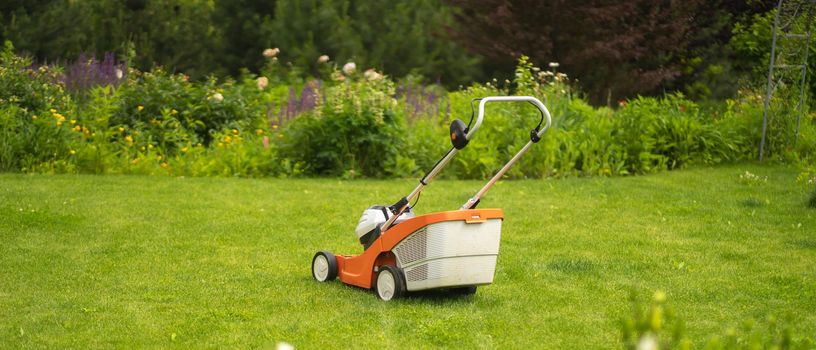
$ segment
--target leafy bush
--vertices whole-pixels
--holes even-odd
[[[341,73],[333,62],[324,60],[321,73],[327,80],[301,80],[270,56],[261,77],[246,73],[240,80],[191,82],[182,74],[169,74],[159,68],[144,73],[131,68],[125,82],[107,79],[84,87],[76,102],[63,89],[57,67],[29,68],[27,61],[13,54],[7,44],[0,68],[0,98],[5,104],[0,107],[0,167],[1,171],[125,173],[207,176],[341,176],[348,177],[417,176],[430,169],[450,146],[448,124],[454,119],[471,120],[473,98],[497,95],[533,95],[544,102],[553,116],[553,124],[539,143],[506,176],[514,178],[538,178],[552,176],[607,176],[648,173],[679,168],[692,164],[713,164],[755,157],[759,122],[762,114],[761,99],[746,91],[711,113],[703,113],[697,105],[677,93],[660,98],[642,97],[623,102],[618,110],[591,107],[581,95],[571,91],[567,75],[537,68],[525,57],[521,58],[513,81],[480,83],[450,93],[437,86],[424,86],[409,78],[397,84],[371,69],[362,74],[351,69]],[[442,176],[464,178],[489,178],[525,144],[542,117],[531,105],[520,103],[487,104],[484,124],[467,147],[459,153]],[[816,157],[816,127],[810,122],[804,124],[797,147],[787,150],[785,160],[805,165]]]
[[[624,347],[628,349],[691,349],[691,342],[686,336],[686,329],[683,321],[672,307],[666,303],[666,296],[665,292],[657,291],[650,302],[644,305],[633,292],[630,297],[631,305],[631,314],[624,318],[621,323],[621,330]],[[706,343],[705,349],[712,350],[761,349],[811,349],[814,345],[814,339],[809,337],[795,334],[792,319],[786,317],[781,319],[774,316],[769,316],[762,322],[757,322],[753,320],[744,320],[739,328],[730,328],[725,330],[724,334],[711,337]]]
[[[73,132],[76,126],[76,120],[59,113],[56,108],[63,111],[73,109],[73,103],[59,82],[57,73],[48,67],[32,68],[29,60],[14,54],[12,43],[6,42],[3,50],[0,54],[0,171],[30,171],[63,172],[74,170],[74,156],[82,135]]]
[[[111,117],[110,122],[115,125],[124,125],[134,128],[145,129],[156,142],[165,142],[162,130],[168,128],[168,122],[173,129],[183,128],[192,134],[183,137],[194,137],[207,146],[212,139],[211,130],[215,130],[250,127],[255,111],[248,107],[247,101],[231,81],[219,85],[214,78],[201,83],[191,83],[185,75],[167,73],[159,67],[152,71],[143,73],[133,69],[128,73],[129,80],[123,87],[118,102],[118,107]],[[149,128],[155,124],[158,128]],[[175,147],[167,151],[176,151]]]
[[[403,144],[404,118],[399,112],[396,101],[393,97],[394,85],[390,80],[382,79],[375,81],[368,81],[364,79],[352,79],[327,88],[325,92],[325,102],[321,102],[313,112],[309,112],[296,119],[279,135],[281,156],[289,160],[306,174],[315,175],[342,175],[347,177],[364,176],[381,176],[395,173],[399,151]]]
[[[13,105],[21,108],[20,112],[27,113],[36,113],[53,108],[66,111],[71,104],[71,99],[64,91],[64,87],[60,80],[60,70],[49,66],[33,67],[30,59],[14,54],[14,47],[11,42],[6,41],[0,55],[0,106]]]

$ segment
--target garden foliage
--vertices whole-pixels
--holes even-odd
[[[677,311],[666,302],[667,296],[663,291],[656,291],[650,303],[642,303],[633,291],[630,297],[631,307],[631,314],[622,319],[621,325],[622,337],[625,348],[630,349],[692,349],[692,342],[687,336],[683,319],[679,316]],[[711,337],[706,343],[704,349],[709,350],[772,349],[811,349],[814,345],[814,339],[797,333],[796,325],[787,317],[780,318],[769,314],[761,323],[751,319],[743,321],[740,326],[726,329],[723,334]]]
[[[567,75],[536,68],[525,56],[519,61],[513,81],[493,81],[450,92],[409,79],[397,82],[373,70],[361,72],[350,65],[340,66],[331,60],[322,62],[317,79],[303,79],[278,63],[276,53],[270,55],[260,77],[246,73],[240,80],[190,82],[184,74],[171,74],[159,68],[144,72],[121,65],[122,72],[113,78],[104,74],[85,74],[97,83],[83,83],[81,89],[70,89],[71,81],[63,69],[55,66],[32,67],[31,62],[14,54],[11,44],[7,44],[0,58],[2,140],[0,144],[0,171],[34,172],[133,173],[202,176],[337,176],[352,177],[415,176],[431,168],[449,147],[448,125],[454,118],[470,121],[472,98],[496,95],[532,95],[544,101],[553,116],[553,125],[539,144],[507,174],[515,178],[640,174],[685,167],[691,164],[712,164],[755,158],[762,106],[751,92],[730,101],[716,114],[702,112],[695,103],[676,93],[657,98],[641,97],[623,102],[618,109],[590,107],[582,95],[571,90]],[[442,176],[465,178],[484,178],[491,175],[527,142],[531,130],[542,120],[537,110],[528,104],[497,103],[488,105],[483,126]],[[776,155],[803,162],[814,157],[814,130],[808,122],[798,148]],[[84,70],[105,70],[120,65],[90,60]]]

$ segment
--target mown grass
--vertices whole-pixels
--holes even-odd
[[[747,319],[763,319],[768,315],[791,315],[798,333],[812,335],[816,329],[816,210],[807,208],[805,191],[795,185],[795,169],[748,164],[710,168],[700,168],[638,177],[511,181],[499,183],[480,206],[504,208],[505,213],[502,244],[494,285],[480,287],[476,296],[454,296],[438,293],[416,295],[391,303],[380,302],[371,292],[334,282],[321,284],[311,280],[309,266],[314,251],[324,249],[345,254],[360,252],[353,230],[359,215],[368,205],[390,203],[413,188],[415,180],[361,181],[90,176],[0,175],[0,348],[175,347],[259,348],[285,341],[299,348],[424,348],[440,346],[471,348],[607,348],[620,346],[619,320],[629,313],[628,295],[633,289],[646,298],[657,289],[667,292],[669,302],[686,322],[687,333],[698,345]],[[422,195],[418,213],[458,208],[482,183],[473,181],[437,181]],[[769,180],[748,184],[738,178],[746,169]]]

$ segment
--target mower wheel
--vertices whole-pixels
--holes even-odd
[[[319,251],[314,256],[312,262],[312,275],[314,279],[320,282],[324,282],[333,280],[337,277],[338,269],[336,257],[328,251]]]
[[[377,296],[384,301],[389,301],[393,299],[401,297],[405,293],[406,285],[404,277],[401,269],[390,265],[381,266],[376,278],[375,289]]]
[[[450,290],[454,293],[464,295],[471,295],[475,294],[477,290],[477,286],[464,286],[466,287],[461,287],[453,288]]]

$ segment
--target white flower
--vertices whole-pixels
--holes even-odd
[[[367,80],[372,81],[381,79],[383,77],[382,74],[381,74],[377,72],[373,69],[369,69],[364,72],[364,76]]]
[[[259,90],[263,90],[267,87],[269,82],[268,78],[261,76],[256,79],[256,83]]]
[[[356,64],[353,62],[348,62],[342,67],[342,71],[345,75],[349,75],[353,74],[356,70]]]
[[[267,58],[272,58],[276,56],[280,53],[280,50],[277,48],[268,48],[263,51],[263,56]]]
[[[317,63],[320,64],[325,63],[329,61],[329,56],[327,55],[322,55],[317,59]]]
[[[276,350],[294,350],[295,348],[294,346],[288,343],[284,342],[278,342],[276,345]]]
[[[549,65],[549,67],[554,68],[556,68],[560,66],[561,65],[557,62],[550,62]]]
[[[657,350],[658,346],[656,338],[650,333],[648,333],[642,336],[637,345],[636,350]]]
[[[216,92],[210,96],[210,99],[215,101],[218,102],[224,101],[223,100],[224,98],[222,94]]]
[[[121,69],[117,68],[115,70],[115,75],[117,79],[122,79],[123,77],[123,71]]]

